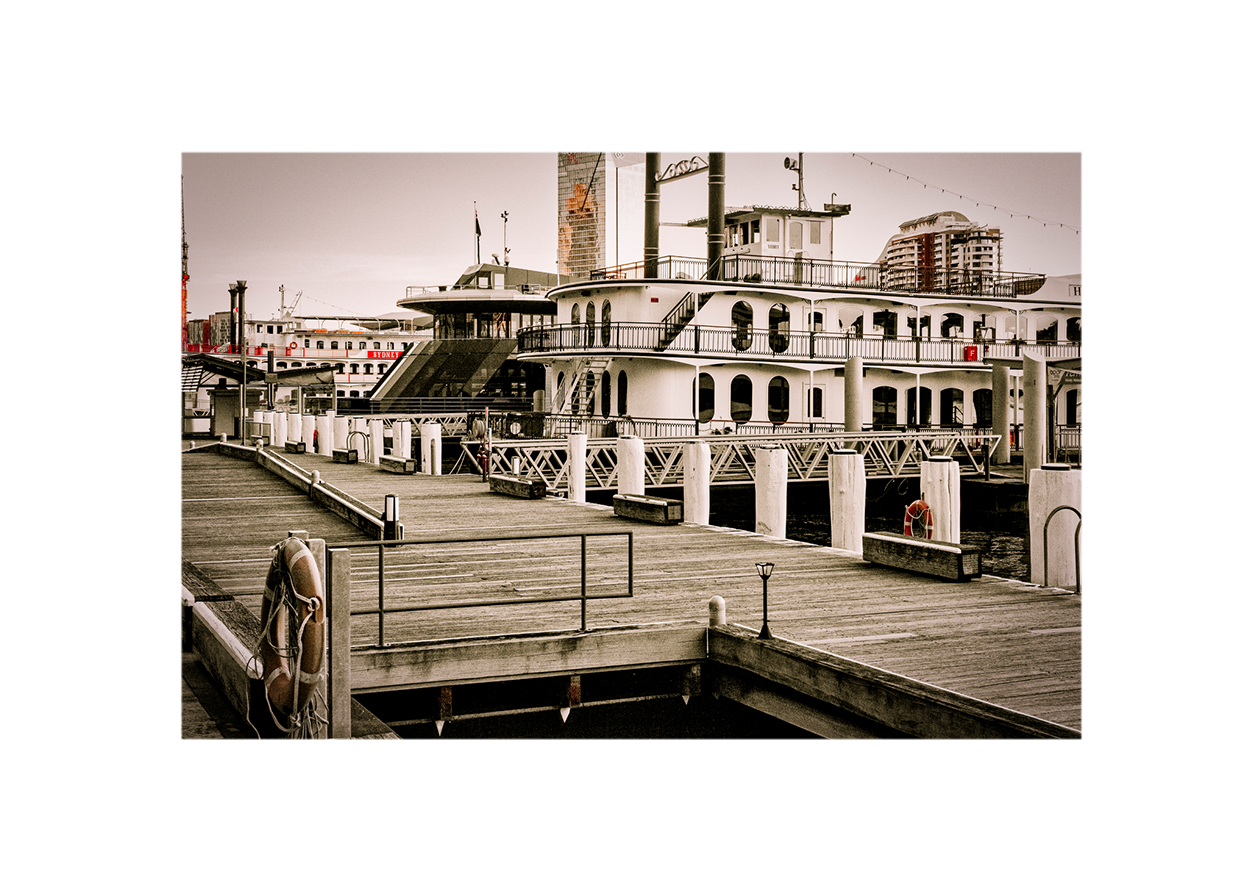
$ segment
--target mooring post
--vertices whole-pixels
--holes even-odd
[[[379,458],[383,455],[384,445],[384,427],[382,418],[375,417],[370,422],[370,457],[369,462],[375,465],[379,465]]]
[[[1032,584],[1067,589],[1079,589],[1077,547],[1077,530],[1081,520],[1081,469],[1072,469],[1066,464],[1048,463],[1030,473],[1028,500],[1030,536],[1030,579]],[[1063,505],[1074,511],[1063,510],[1051,517],[1052,512]]]
[[[316,417],[311,414],[303,414],[301,418],[302,422],[302,427],[301,440],[305,442],[308,453],[316,453],[317,449],[315,445]]]
[[[959,463],[947,456],[932,456],[920,462],[920,494],[930,508],[933,530],[932,538],[936,541],[960,543],[960,474]]]
[[[351,737],[350,616],[350,561],[348,549],[328,549],[327,554],[327,575],[326,579],[329,647],[328,700],[329,735],[332,739],[347,739]]]
[[[863,537],[865,530],[866,488],[867,484],[863,456],[854,450],[843,449],[831,453],[828,462],[831,547],[849,551],[861,552],[863,548]]]
[[[570,434],[568,438],[569,452],[569,476],[568,499],[573,502],[582,503],[586,502],[585,479],[586,438],[584,431]]]
[[[786,448],[773,445],[761,445],[754,449],[755,461],[755,531],[760,534],[769,535],[777,539],[785,539],[787,510],[788,453]]]
[[[302,434],[303,417],[299,414],[289,414],[286,431],[286,441],[290,441],[296,443],[303,441]]]
[[[333,412],[328,411],[317,415],[315,427],[317,434],[317,439],[315,445],[315,453],[331,457],[334,439]]]
[[[710,510],[710,479],[711,451],[708,443],[701,441],[687,442],[685,448],[684,477],[684,521],[693,523],[709,524]]]
[[[441,475],[442,445],[442,426],[439,422],[428,421],[421,424],[420,435],[421,463],[423,473],[431,475]]]
[[[727,624],[726,602],[723,597],[716,595],[711,598],[708,603],[709,613],[709,623],[711,627],[722,626]]]
[[[644,495],[645,463],[644,441],[640,436],[625,435],[617,439],[617,485],[619,493],[625,495]]]

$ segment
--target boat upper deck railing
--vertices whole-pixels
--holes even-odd
[[[497,292],[506,292],[543,297],[552,288],[537,284],[520,284],[511,286],[495,287],[430,285],[426,286],[406,286],[405,298],[412,298],[424,295],[428,296],[459,292],[474,293],[484,292],[488,293]]]
[[[966,268],[943,268],[935,266],[890,266],[879,263],[858,263],[812,259],[732,254],[722,257],[722,279],[727,282],[832,289],[852,289],[921,295],[1014,299],[1037,292],[1045,282],[1045,275]],[[707,280],[707,263],[705,259],[665,255],[657,260],[657,279]],[[639,261],[592,271],[590,280],[645,280],[645,261]]]

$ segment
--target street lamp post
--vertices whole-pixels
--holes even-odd
[[[763,623],[758,639],[771,639],[772,637],[769,627],[768,618],[768,581],[773,571],[774,563],[770,562],[758,562],[755,565],[763,583]]]

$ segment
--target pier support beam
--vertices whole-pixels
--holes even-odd
[[[709,444],[700,440],[686,443],[685,450],[684,475],[684,513],[686,522],[702,524],[709,524],[710,508],[710,479],[711,453]]]
[[[1081,519],[1081,471],[1072,469],[1066,464],[1049,463],[1030,473],[1029,490],[1030,562],[1030,581],[1034,584],[1079,591],[1079,558],[1077,554],[1077,529]],[[1050,515],[1062,505],[1076,511],[1062,510]],[[1049,517],[1051,525],[1045,526]]]
[[[586,502],[585,478],[586,464],[586,434],[583,432],[571,433],[568,438],[569,452],[569,474],[568,499],[573,502],[582,503]]]
[[[326,581],[328,622],[328,702],[329,736],[334,739],[349,739],[351,735],[351,693],[350,566],[349,549],[328,549],[327,554],[327,577]]]
[[[1012,427],[1011,407],[1010,372],[1008,367],[995,364],[992,368],[992,427],[1001,438],[993,454],[992,463],[1005,465],[1010,463],[1010,435]]]
[[[831,454],[828,460],[830,521],[831,543],[832,547],[849,551],[861,552],[863,548],[862,539],[865,531],[866,479],[863,456],[852,450],[841,450]]]
[[[770,445],[755,447],[755,532],[779,539],[786,538],[788,455],[787,448]]]
[[[421,425],[420,434],[421,468],[423,473],[437,476],[442,474],[442,424],[435,422],[426,422]]]
[[[1042,468],[1047,459],[1047,364],[1044,359],[1035,358],[1026,353],[1023,356],[1023,423],[1022,440],[1025,482],[1029,482],[1031,471]]]
[[[644,440],[638,436],[621,436],[617,442],[617,481],[618,493],[626,495],[644,495],[645,461]]]
[[[949,457],[929,457],[920,463],[920,492],[925,501],[929,505],[933,519],[933,540],[938,541],[960,543],[960,464]]]
[[[863,414],[864,408],[863,359],[859,356],[849,358],[845,364],[845,421],[844,428],[846,432],[860,432],[863,427]]]

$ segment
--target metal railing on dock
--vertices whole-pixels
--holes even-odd
[[[377,605],[373,608],[350,608],[349,617],[378,616],[377,642],[365,644],[382,648],[394,644],[387,641],[386,622],[389,614],[567,602],[580,602],[581,614],[580,631],[587,631],[587,606],[590,600],[625,598],[633,598],[633,535],[631,531],[607,531],[603,532],[584,532],[375,541],[332,544],[327,546],[328,550],[341,549],[356,554],[349,563],[351,604],[361,591],[358,586],[363,579],[369,581],[370,569],[377,569]],[[411,599],[392,605],[388,588],[394,583],[388,568],[394,552],[406,559],[425,556],[417,550],[431,546],[518,542],[525,543],[550,540],[580,540],[580,592],[569,595],[530,597],[490,597],[450,601],[421,602]],[[627,549],[625,569],[626,590],[619,593],[591,593],[587,560],[587,540],[624,537]],[[377,553],[377,568],[364,567],[354,562],[372,549]],[[444,562],[461,567],[468,566],[469,558],[463,557]],[[408,586],[416,580],[407,577],[395,581]],[[615,575],[605,577],[614,581]]]

